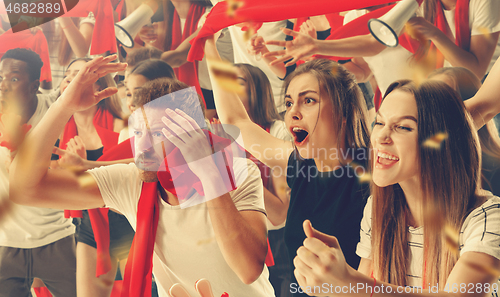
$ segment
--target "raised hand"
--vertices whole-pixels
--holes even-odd
[[[86,148],[84,143],[80,136],[78,136],[78,135],[68,141],[66,150],[81,157],[83,159],[87,159],[87,157]]]
[[[58,100],[63,104],[65,108],[74,112],[85,110],[96,104],[101,100],[114,94],[118,91],[116,87],[109,87],[98,92],[94,92],[93,85],[99,78],[111,73],[125,70],[127,63],[110,63],[118,57],[115,55],[105,57],[98,57],[87,63],[80,70],[74,79],[70,83],[65,91]]]
[[[157,35],[158,27],[158,23],[154,23],[150,25],[146,25],[142,27],[138,34],[140,39],[145,43],[154,43],[158,38],[158,33]]]
[[[208,280],[204,279],[201,279],[196,282],[195,286],[196,290],[199,294],[202,297],[214,297],[211,286]],[[182,285],[178,284],[174,284],[169,290],[169,295],[172,297],[194,297],[196,296],[191,296],[184,288]]]
[[[205,134],[193,118],[177,108],[176,110],[166,109],[166,116],[162,118],[163,123],[168,127],[162,130],[166,138],[180,150],[189,167],[199,178],[204,174],[210,174],[211,169],[217,170],[214,161],[210,158],[204,158],[212,155],[213,152]]]
[[[285,47],[284,50],[274,51],[268,52],[262,56],[267,57],[283,56],[281,58],[277,58],[269,64],[273,65],[293,59],[284,65],[286,66],[290,66],[294,64],[299,60],[304,59],[313,55],[317,51],[317,47],[315,43],[315,39],[309,35],[301,33],[285,28],[280,29],[287,35],[295,37],[292,41],[276,41],[278,40],[267,41],[266,44],[271,45],[275,45]]]
[[[262,36],[254,35],[247,43],[247,52],[252,55],[258,56],[269,52],[269,51]]]
[[[293,262],[295,266],[294,273],[300,286],[307,287],[321,286],[326,283],[331,284],[335,286],[345,284],[349,273],[349,267],[346,263],[337,239],[333,236],[325,234],[313,228],[310,221],[306,220],[303,224],[304,231],[307,237],[304,241],[304,245],[297,250],[297,255]]]
[[[300,33],[309,35],[310,36],[315,39],[317,39],[317,32],[315,26],[311,20],[308,20],[301,24],[300,29]]]
[[[423,37],[429,40],[431,40],[438,34],[442,33],[440,30],[431,23],[424,18],[422,17],[413,17],[407,22],[406,26],[411,28],[410,33],[411,36],[416,39],[414,36]]]

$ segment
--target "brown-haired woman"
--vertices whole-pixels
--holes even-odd
[[[285,122],[287,129],[293,136],[293,142],[278,139],[267,133],[251,120],[245,110],[244,106],[234,93],[224,91],[217,83],[213,84],[217,109],[221,123],[237,126],[241,132],[245,148],[254,156],[273,170],[274,174],[286,175],[291,194],[284,234],[289,257],[291,263],[297,249],[306,237],[302,230],[302,222],[306,219],[312,219],[318,224],[320,229],[335,233],[349,252],[347,260],[350,265],[357,267],[360,258],[353,252],[358,240],[359,225],[365,200],[363,195],[368,191],[358,180],[358,175],[352,166],[346,165],[350,159],[363,164],[369,156],[364,148],[368,145],[369,134],[365,118],[366,107],[361,92],[352,75],[335,62],[327,60],[314,60],[300,66],[285,79],[284,87],[286,111]],[[213,39],[209,39],[205,48],[207,58],[218,59]],[[289,288],[294,295],[299,292],[292,289],[296,282],[293,278]],[[211,73],[212,82],[217,78]]]
[[[498,276],[496,272],[500,267],[500,237],[498,233],[500,222],[500,198],[480,190],[478,182],[480,178],[480,158],[476,132],[471,120],[456,92],[443,82],[428,81],[418,86],[409,81],[399,81],[391,85],[378,112],[370,140],[373,148],[372,196],[367,203],[361,225],[361,239],[356,251],[362,258],[358,271],[346,265],[337,239],[315,230],[307,220],[303,225],[308,238],[298,252],[294,262],[299,283],[306,287],[322,282],[331,284],[333,288],[352,285],[364,288],[356,290],[357,296],[450,296],[495,296],[498,289]]]
[[[83,169],[89,169],[103,164],[93,163],[106,151],[118,143],[118,133],[124,125],[121,119],[121,108],[116,94],[101,101],[93,107],[75,114],[66,126],[61,139],[60,149],[57,153],[61,155],[59,162],[61,166],[79,166]],[[96,272],[98,255],[97,248],[97,241],[88,211],[83,211],[82,222],[78,231],[77,242],[77,296],[100,296],[107,297],[111,292],[117,271],[118,262],[126,260],[134,234],[133,229],[123,215],[110,211],[108,213],[110,242],[109,249],[111,264],[110,270],[103,274]],[[60,87],[62,94],[70,83],[89,59],[85,58],[75,60],[70,63]],[[109,74],[98,80],[94,87],[96,91],[102,90],[116,85]]]

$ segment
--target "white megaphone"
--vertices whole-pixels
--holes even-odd
[[[143,26],[150,23],[150,19],[158,8],[158,6],[155,1],[150,1],[142,4],[127,17],[121,21],[115,24],[115,31],[116,39],[124,46],[131,49],[134,45],[134,38]]]
[[[396,47],[398,44],[398,36],[406,23],[415,13],[419,6],[419,3],[415,0],[402,0],[383,16],[377,19],[370,19],[368,22],[368,26],[371,33],[379,42],[389,47]]]

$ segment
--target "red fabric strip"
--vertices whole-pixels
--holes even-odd
[[[122,293],[121,297],[136,296],[146,297],[151,296],[152,259],[159,214],[158,201],[158,183],[143,183],[138,205],[136,234],[134,238],[125,271]],[[158,172],[158,178],[161,185],[166,191],[176,194],[180,201],[194,188],[201,195],[203,195],[203,189],[199,180],[196,175],[190,171],[179,149],[175,148],[166,158],[161,168]],[[232,173],[229,176],[230,184],[225,185],[228,193],[235,189],[234,174],[232,170],[232,156],[230,149],[223,150],[230,146],[230,141],[205,131],[206,136],[211,141],[213,152],[222,151],[214,156],[214,160],[221,174],[228,170]],[[167,159],[171,162],[167,165]]]
[[[456,33],[455,44],[464,50],[469,51],[470,47],[470,41],[469,12],[469,0],[457,0],[455,11],[455,31]],[[436,1],[436,16],[434,24],[438,29],[446,34],[448,30],[448,23],[445,17],[444,13],[444,9],[442,6],[441,1]],[[432,42],[430,50],[431,53],[435,53],[436,61],[436,68],[442,68],[444,64],[444,57],[434,44]]]
[[[176,49],[183,41],[194,33],[197,29],[198,22],[205,11],[205,7],[192,2],[189,11],[188,16],[185,23],[183,32],[181,29],[181,25],[179,16],[176,10],[174,12],[172,27],[172,42],[170,50]],[[191,62],[187,62],[179,67],[174,69],[177,79],[191,86],[195,86],[197,92],[201,97],[202,95],[201,89],[199,83],[197,70],[199,65],[195,61]]]
[[[212,35],[225,27],[246,21],[261,22],[271,22],[294,18],[306,17],[346,11],[392,2],[391,0],[359,0],[355,1],[335,0],[316,0],[313,5],[305,5],[303,0],[254,0],[250,1],[246,1],[244,6],[238,9],[235,17],[230,17],[227,12],[228,8],[226,1],[220,2],[213,7],[199,33],[191,42],[192,46],[188,56],[188,61],[201,60],[203,57],[203,50],[205,41],[207,37]]]
[[[111,53],[116,53],[116,41],[114,27],[113,8],[110,0],[79,0],[78,4],[72,9],[68,13],[64,14],[64,17],[87,17],[89,12],[93,12],[96,20],[93,32],[90,54],[93,55],[102,54],[108,51]]]

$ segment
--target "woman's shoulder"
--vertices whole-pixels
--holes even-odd
[[[471,211],[464,221],[462,228],[462,230],[466,229],[469,226],[479,222],[484,222],[488,221],[492,222],[496,222],[496,224],[500,224],[500,197],[493,195],[490,191],[485,191],[482,195],[485,199],[483,203]]]

